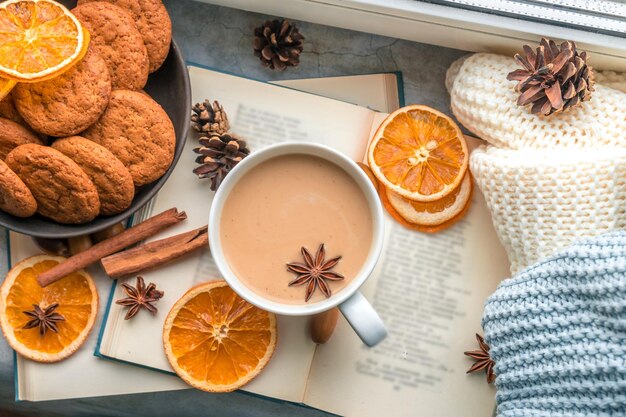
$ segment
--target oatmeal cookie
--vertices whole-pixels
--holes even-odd
[[[138,29],[141,34],[148,53],[149,67],[149,72],[151,73],[157,70],[164,62],[169,52],[171,40],[172,25],[169,15],[161,0],[104,0],[121,7],[130,13],[136,23]],[[78,0],[79,5],[95,1],[97,0]]]
[[[37,203],[28,187],[24,183],[1,159],[0,161],[0,210],[4,211],[12,215],[19,217],[29,217],[36,213],[37,207]]]
[[[26,144],[13,149],[6,158],[6,163],[29,188],[37,202],[37,212],[43,216],[64,224],[79,224],[91,221],[99,214],[100,204],[96,188],[86,173],[72,160],[60,152],[50,147],[33,144]]]
[[[106,61],[111,77],[113,89],[126,89],[135,90],[143,88],[147,81],[149,64],[147,52],[143,39],[131,15],[122,8],[107,2],[99,1],[80,5],[71,11],[89,31],[91,35],[91,46]]]
[[[80,166],[90,178],[97,190],[100,202],[100,214],[105,215],[117,214],[128,208],[132,202],[134,195],[134,185],[132,177],[127,168],[108,150],[92,141],[79,136],[75,136],[56,140],[51,146],[70,158]]]
[[[103,146],[112,152],[129,169],[136,187],[148,184],[158,179],[167,171],[173,160],[176,139],[173,125],[167,114],[158,103],[148,96],[139,92],[126,90],[113,90],[109,105],[99,120],[81,135]]]
[[[43,145],[43,141],[33,132],[20,124],[6,118],[0,117],[0,160],[4,160],[11,150],[20,145],[28,143],[33,143]]]
[[[111,81],[106,63],[91,47],[84,58],[72,68],[57,77],[46,81],[35,83],[19,83],[13,91],[16,108],[29,125],[36,131],[52,136],[67,136],[76,134],[84,130],[96,121],[105,110],[111,93]]]
[[[21,125],[25,125],[26,123],[17,110],[14,103],[13,92],[12,90],[7,96],[0,101],[0,117],[6,118],[15,122]]]

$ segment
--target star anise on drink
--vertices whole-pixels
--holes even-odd
[[[164,292],[156,289],[156,284],[150,283],[146,287],[143,277],[138,276],[136,280],[136,286],[134,287],[124,282],[122,286],[129,297],[117,300],[116,304],[129,307],[125,319],[126,320],[130,319],[138,313],[140,309],[144,308],[154,314],[157,314],[157,309],[153,304],[164,296]]]
[[[38,304],[33,304],[34,310],[30,311],[23,311],[24,314],[32,318],[24,325],[23,329],[28,329],[38,327],[40,336],[44,336],[47,330],[51,330],[55,332],[59,332],[56,323],[60,321],[64,321],[65,319],[61,314],[54,312],[59,305],[58,303],[53,303],[43,310]]]
[[[468,351],[464,352],[465,355],[471,357],[476,361],[469,369],[466,373],[471,373],[481,371],[479,370],[485,369],[487,381],[490,385],[494,381],[496,376],[493,369],[495,362],[489,356],[490,347],[479,334],[476,334],[476,338],[479,344],[480,350]]]
[[[328,299],[332,293],[327,281],[338,281],[345,278],[340,274],[330,270],[337,265],[342,256],[338,256],[329,260],[325,260],[325,251],[324,244],[321,244],[318,249],[314,258],[308,250],[304,247],[301,248],[301,253],[304,259],[305,263],[288,263],[287,267],[289,271],[297,274],[299,276],[287,285],[294,286],[307,285],[306,291],[305,302],[308,302],[318,287]]]

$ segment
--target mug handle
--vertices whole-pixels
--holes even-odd
[[[368,301],[361,293],[357,291],[349,298],[338,306],[343,315],[360,338],[367,346],[372,347],[382,341],[387,335],[387,331],[382,320]]]

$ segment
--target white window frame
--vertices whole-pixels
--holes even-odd
[[[524,43],[537,43],[543,35],[556,40],[572,40],[592,55],[592,66],[600,69],[626,71],[626,40],[620,37],[496,15],[413,0],[196,0],[203,2],[333,26],[458,49],[479,52],[492,52],[510,54],[519,50]]]

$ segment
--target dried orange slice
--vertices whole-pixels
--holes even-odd
[[[8,79],[0,78],[0,101],[4,99],[11,91],[16,84],[18,84],[14,81]]]
[[[41,362],[56,362],[73,354],[85,341],[94,324],[98,308],[98,295],[92,277],[83,270],[73,273],[43,288],[37,282],[38,275],[65,260],[62,256],[37,255],[23,260],[10,270],[0,288],[0,326],[10,346],[24,357]],[[29,316],[23,312],[34,312],[36,306],[43,311],[51,309],[55,304],[59,304],[50,315],[56,314],[62,316],[53,322],[57,332],[48,328],[42,336],[39,325],[27,328],[33,317],[33,313]]]
[[[426,106],[412,105],[397,110],[389,115],[379,127],[368,148],[368,163],[377,179],[386,187],[396,193],[411,200],[424,202],[438,200],[458,187],[467,170],[468,164],[468,151],[465,139],[459,128],[447,115]]]
[[[379,196],[383,205],[388,213],[399,223],[406,228],[425,233],[436,233],[444,230],[450,227],[463,218],[467,212],[471,204],[471,198],[458,214],[447,221],[437,225],[422,225],[409,222],[398,213],[391,204],[387,196],[387,189],[383,187],[379,190]]]
[[[471,198],[473,189],[471,176],[468,171],[458,188],[438,201],[426,202],[418,202],[406,199],[390,190],[386,189],[387,198],[391,206],[408,222],[425,226],[436,226],[446,222],[455,217],[463,210]]]
[[[275,349],[277,337],[276,318],[274,314],[262,310],[243,300],[222,279],[199,285],[191,289],[176,302],[166,318],[163,331],[163,342],[166,355],[174,371],[188,384],[201,390],[212,392],[226,392],[235,390],[247,383],[257,376],[269,361]]]
[[[89,42],[89,35],[78,20],[66,7],[52,0],[9,0],[0,4],[0,76],[20,82],[36,82],[51,78],[58,75],[68,69],[82,58],[87,50]]]

